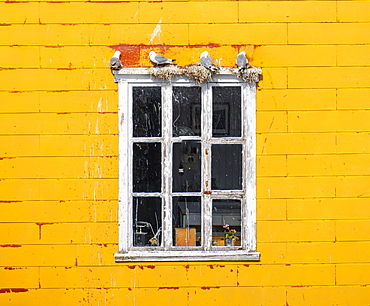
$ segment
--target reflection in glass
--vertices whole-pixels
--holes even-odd
[[[231,87],[223,86],[221,87],[212,87],[213,109],[212,132],[213,137],[241,137],[241,87]]]
[[[161,87],[133,87],[133,137],[161,137]]]
[[[161,192],[161,143],[133,143],[133,192]]]
[[[242,190],[242,144],[216,144],[212,146],[212,154],[211,177],[212,178],[211,185],[213,190]]]
[[[200,142],[194,141],[183,141],[182,143],[173,143],[173,192],[190,191],[201,191],[201,171]]]
[[[172,217],[173,227],[173,246],[186,246],[188,247],[201,245],[201,201],[200,197],[173,197],[173,213]]]
[[[220,199],[214,199],[212,203],[212,245],[217,246],[239,246],[241,239],[241,204],[240,200]]]
[[[161,204],[161,198],[157,197],[133,197],[133,225],[134,241],[133,246],[160,246],[161,244],[162,221]]]
[[[199,136],[201,131],[201,91],[200,87],[173,87],[173,136]]]

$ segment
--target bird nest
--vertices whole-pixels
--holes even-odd
[[[172,65],[168,65],[164,66],[158,66],[152,67],[148,69],[148,73],[154,77],[163,79],[167,80],[171,80],[172,78],[180,75],[184,75],[192,79],[198,84],[207,83],[211,78],[213,74],[211,71],[204,67],[199,65],[188,65],[183,67],[179,67]]]
[[[207,83],[211,80],[212,76],[220,72],[220,68],[216,66],[212,69],[208,69],[200,65],[193,64],[182,67],[178,67],[174,65],[156,66],[148,68],[148,73],[152,76],[158,78],[164,79],[169,81],[173,78],[177,76],[184,75],[191,79],[196,83],[199,84]],[[261,68],[257,67],[251,67],[246,69],[230,68],[229,67],[229,71],[233,74],[247,82],[250,83],[259,81],[259,77],[262,73]]]
[[[230,72],[240,78],[249,83],[256,82],[258,82],[260,78],[259,75],[263,74],[262,73],[262,69],[259,67],[251,67],[249,68],[240,69],[238,68],[230,68]]]

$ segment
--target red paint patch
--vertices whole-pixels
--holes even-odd
[[[244,264],[243,266],[247,267],[251,266],[249,264]]]
[[[132,288],[128,288],[129,291],[132,291]]]
[[[46,48],[63,48],[64,46],[57,45],[55,46],[43,46]]]
[[[23,269],[19,267],[18,268],[10,267],[4,267],[5,270],[12,270]]]
[[[15,157],[0,157],[0,160],[9,159],[15,159]]]
[[[214,269],[214,265],[207,265],[211,268],[209,269]]]
[[[46,91],[49,92],[69,92],[69,90],[55,90],[53,91]]]
[[[160,287],[158,288],[159,290],[166,289],[171,289],[176,290],[180,288],[178,287]]]
[[[129,269],[135,269],[136,267],[136,265],[131,265],[127,266]]]
[[[9,24],[1,23],[0,26],[11,26],[11,24]]]
[[[0,247],[5,247],[3,248],[7,247],[18,248],[23,246],[21,245],[12,244],[9,244],[5,245],[0,245]]]
[[[155,265],[149,265],[145,266],[146,268],[151,269],[155,269]]]
[[[36,225],[40,226],[47,225],[51,225],[55,223],[35,223]]]
[[[28,289],[20,288],[14,288],[10,289],[0,289],[0,293],[10,293],[12,292],[17,293],[30,291]]]
[[[155,48],[156,52],[165,53],[172,49],[187,48],[191,49],[210,48],[217,48],[223,45],[212,43],[208,44],[196,45],[153,45],[135,44],[131,45],[127,44],[115,45],[109,46],[113,49],[117,51],[121,51],[121,62],[124,67],[130,67],[141,66],[140,59],[140,53],[144,52],[148,53]],[[231,47],[238,51],[246,45],[231,45]]]
[[[291,266],[291,264],[285,264],[285,266]]]
[[[63,113],[57,113],[57,115],[66,115],[71,113],[65,112]]]
[[[221,287],[201,287],[202,290],[207,290],[214,289],[218,289]]]

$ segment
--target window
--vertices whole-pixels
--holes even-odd
[[[147,70],[142,68],[125,68],[114,74],[119,87],[119,252],[115,254],[116,261],[180,261],[259,260],[259,254],[256,250],[255,205],[255,82],[247,83],[223,69],[208,84],[197,84],[185,77],[178,76],[170,81],[163,81],[148,75]],[[224,236],[228,228],[235,237],[231,241]]]

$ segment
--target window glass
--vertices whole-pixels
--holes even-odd
[[[212,204],[212,246],[240,246],[241,238],[240,234],[241,232],[241,204],[240,200],[226,199],[214,199]]]
[[[161,143],[133,143],[133,192],[161,192]]]
[[[157,197],[133,197],[133,246],[161,246],[162,218],[162,212],[161,198]]]
[[[173,192],[192,192],[201,190],[201,147],[200,142],[196,141],[183,141],[182,143],[173,143]]]
[[[212,87],[213,114],[212,123],[212,133],[213,137],[241,137],[241,87],[221,86],[223,87]]]
[[[188,247],[201,246],[201,197],[173,197],[172,221],[173,227],[173,245],[176,246]]]
[[[242,144],[213,144],[212,147],[212,155],[211,178],[212,178],[211,185],[213,190],[242,190]]]
[[[200,87],[173,87],[173,97],[172,101],[173,105],[173,136],[200,136],[201,132],[201,91]]]
[[[161,88],[157,86],[158,87],[133,87],[133,137],[161,137]]]

